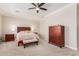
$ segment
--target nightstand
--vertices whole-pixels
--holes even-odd
[[[5,40],[6,42],[10,41],[14,41],[15,37],[14,39],[14,34],[5,34]]]

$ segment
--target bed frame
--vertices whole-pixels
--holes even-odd
[[[38,41],[26,43],[24,45],[23,41],[19,41],[18,44],[18,46],[23,45],[24,47],[24,48],[30,44],[37,44],[38,46]],[[17,27],[17,33],[21,31],[31,31],[31,28],[29,27]]]

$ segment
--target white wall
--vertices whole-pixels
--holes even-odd
[[[79,51],[79,4],[77,4],[77,42],[78,44],[77,45]]]
[[[0,16],[0,38],[2,35],[2,16]]]
[[[65,46],[73,49],[77,50],[77,29],[76,16],[76,4],[71,4],[69,5],[68,5],[60,9],[53,13],[52,13],[46,17],[42,20],[40,22],[40,32],[42,36],[43,34],[43,38],[47,40],[49,39],[49,33],[48,30],[49,32],[48,28],[49,26],[58,25],[58,24],[66,26],[65,27]]]
[[[10,34],[8,33],[12,34],[10,33],[16,33],[17,31],[17,27],[21,26],[20,27],[22,26],[23,28],[23,26],[28,27],[33,27],[31,28],[35,30],[33,31],[39,32],[39,21],[32,20],[22,19],[18,19],[10,17],[3,17],[3,22],[2,27],[3,31],[2,31],[4,36],[4,34]],[[15,31],[12,31],[13,30]]]

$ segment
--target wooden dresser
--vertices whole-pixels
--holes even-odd
[[[64,47],[64,40],[65,42],[64,36],[65,32],[64,34],[64,26],[60,25],[56,25],[58,26],[49,26],[49,43],[53,44],[54,45],[61,47]]]
[[[10,41],[14,41],[14,34],[5,34],[5,40],[6,42]]]

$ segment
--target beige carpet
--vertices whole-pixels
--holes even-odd
[[[49,44],[45,41],[43,40],[42,39],[39,43],[39,45],[31,45],[25,48],[23,48],[23,46],[18,47],[16,43],[14,42],[8,42],[0,44],[0,56],[69,56],[76,55],[77,51],[72,50],[67,48],[60,48],[56,46]]]

